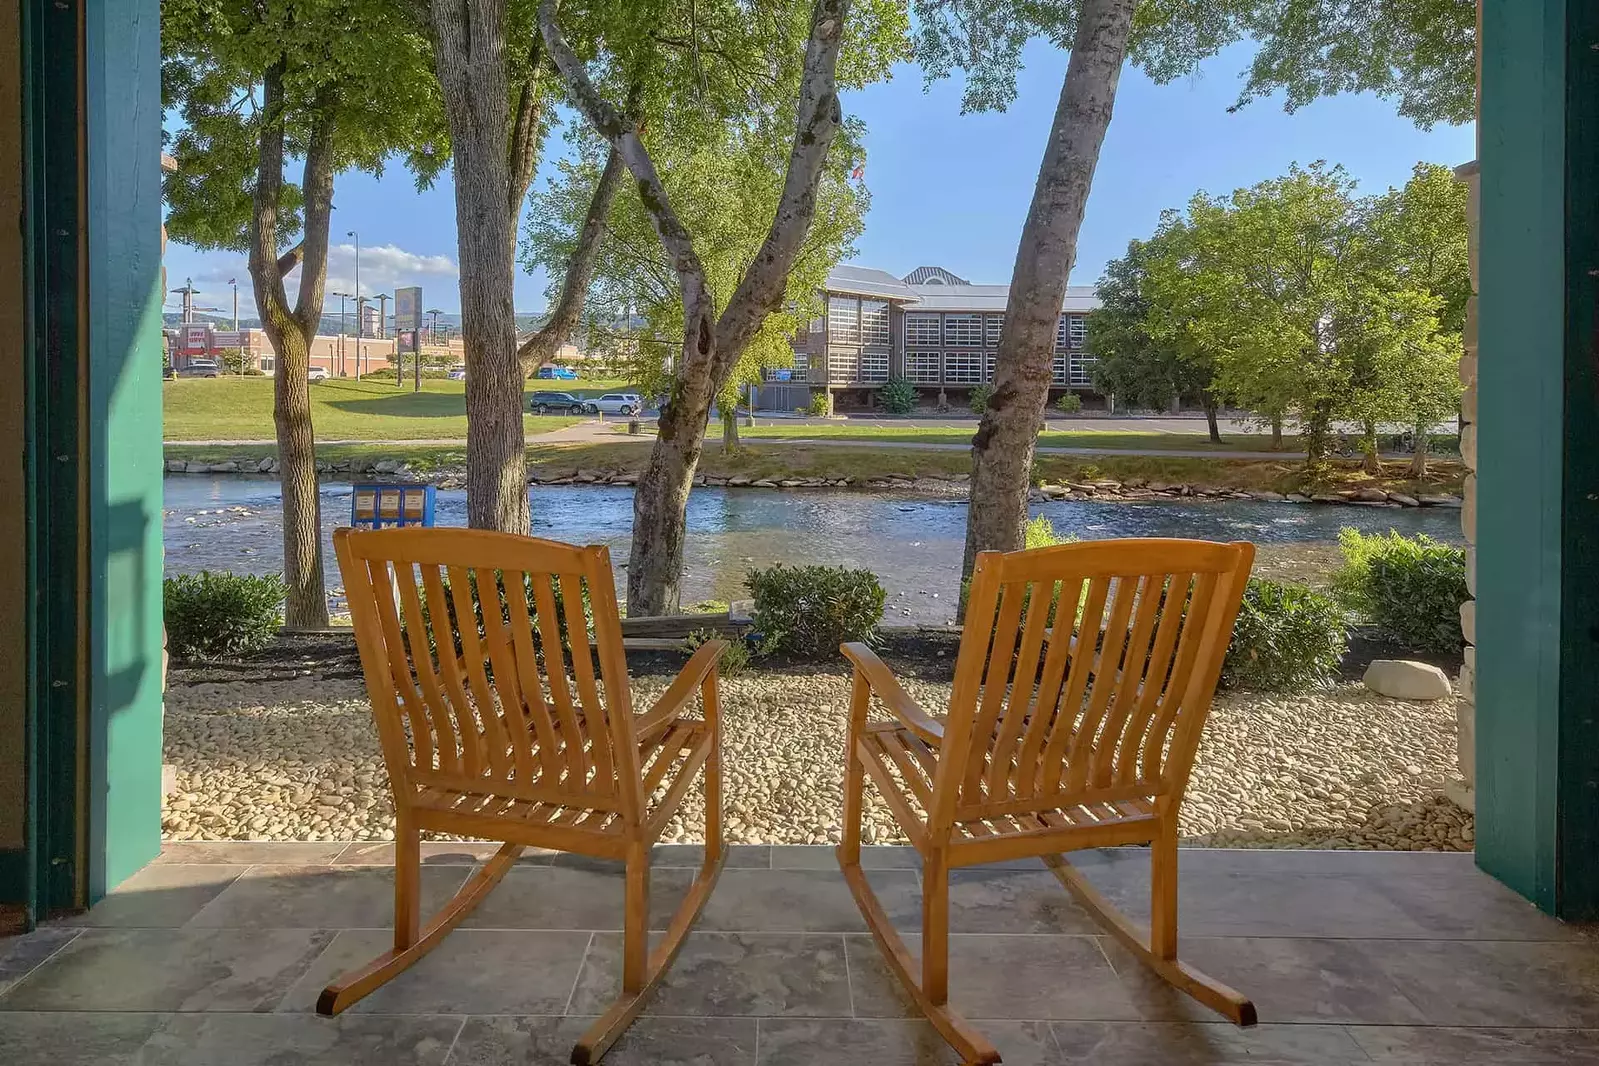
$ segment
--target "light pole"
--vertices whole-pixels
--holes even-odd
[[[233,332],[239,333],[238,294],[238,288],[236,278],[229,280],[233,295]]]
[[[356,302],[357,328],[356,345],[356,354],[357,378],[364,372],[361,339],[363,332],[363,325],[361,309],[362,301],[360,279],[360,239],[358,231],[347,231],[347,235],[355,239],[355,291],[353,295]]]
[[[340,338],[338,347],[339,365],[339,376],[346,376],[345,353],[344,345],[346,334],[346,304],[349,294],[341,292],[332,292],[330,296],[337,296],[341,300],[340,317]]]
[[[432,315],[431,344],[438,345],[438,321],[439,317],[442,313],[441,309],[431,309],[425,313]]]

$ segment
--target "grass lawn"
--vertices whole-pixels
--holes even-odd
[[[1127,450],[1174,449],[1205,451],[1272,451],[1270,434],[1223,434],[1221,444],[1212,444],[1206,435],[1155,431],[1139,432],[1098,430],[1046,430],[1039,435],[1039,446]],[[975,420],[970,426],[910,427],[847,424],[833,425],[758,425],[754,428],[740,428],[741,439],[773,439],[792,438],[822,440],[856,439],[887,443],[919,443],[962,444],[970,441],[978,426]],[[720,433],[720,426],[712,426],[713,432]],[[1295,442],[1289,441],[1287,447],[1291,449]]]
[[[317,440],[365,440],[466,439],[464,382],[424,379],[421,392],[413,392],[410,381],[398,390],[392,381],[337,379],[311,383],[312,418]],[[163,383],[163,433],[165,440],[274,440],[272,377],[226,377],[213,379],[177,379]],[[546,432],[575,422],[571,417],[524,415],[526,433]],[[528,391],[557,384],[528,382]]]

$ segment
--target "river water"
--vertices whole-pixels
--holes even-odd
[[[700,488],[693,490],[688,509],[683,603],[742,598],[745,571],[775,563],[845,565],[873,570],[888,591],[888,622],[939,624],[952,620],[967,512],[966,500],[846,491]],[[1174,536],[1255,541],[1260,550],[1256,573],[1319,583],[1337,562],[1336,536],[1341,527],[1428,535],[1451,544],[1460,542],[1458,510],[1441,508],[1399,509],[1270,503],[1237,500],[1165,501],[1114,502],[1052,501],[1033,504],[1032,513],[1049,517],[1057,532],[1089,539],[1141,536]],[[208,569],[267,574],[281,570],[281,526],[276,478],[180,476],[166,478],[164,530],[168,574]],[[536,486],[529,489],[534,535],[578,544],[603,543],[610,547],[620,589],[623,585],[632,525],[632,490],[626,487]],[[326,482],[322,494],[324,536],[350,519],[351,485]],[[435,516],[439,525],[465,525],[465,491],[440,489]],[[325,547],[329,588],[340,585],[330,540]]]

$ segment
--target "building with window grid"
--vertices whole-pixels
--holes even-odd
[[[904,378],[919,387],[923,404],[946,403],[964,405],[972,387],[993,382],[997,351],[1008,295],[1008,285],[975,285],[941,267],[923,266],[902,278],[869,267],[839,266],[828,273],[824,315],[811,321],[808,331],[794,339],[794,367],[788,372],[768,371],[764,402],[781,408],[805,406],[813,389],[826,388],[837,406],[868,407],[872,392],[892,378]],[[1066,292],[1056,330],[1051,403],[1065,390],[1093,394],[1091,359],[1085,353],[1086,314],[1099,306],[1092,286],[1072,286]]]

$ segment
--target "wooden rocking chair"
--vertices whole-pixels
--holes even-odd
[[[854,665],[840,866],[875,938],[895,974],[940,1033],[968,1063],[998,1063],[998,1051],[948,1004],[948,874],[954,868],[1039,855],[1085,908],[1167,982],[1240,1025],[1255,1024],[1255,1007],[1246,997],[1177,960],[1177,829],[1179,808],[1254,555],[1253,544],[1131,539],[1066,545],[1024,552],[980,554],[975,566],[947,718],[933,718],[912,700],[881,660],[862,643],[841,648]],[[868,885],[859,862],[864,777],[869,775],[924,862],[921,972]],[[1153,913],[1147,935],[1111,906],[1060,853],[1073,849],[1151,843]],[[867,721],[873,695],[894,717]]]
[[[478,530],[404,529],[358,532],[342,528],[333,536],[397,812],[394,949],[324,989],[317,1010],[334,1016],[402,972],[437,945],[498,883],[526,846],[546,847],[626,862],[622,995],[574,1046],[573,1063],[595,1062],[628,1026],[674,957],[712,890],[725,859],[721,827],[717,662],[725,641],[702,645],[652,708],[638,716],[633,712],[608,550]],[[704,767],[706,839],[704,865],[653,952],[648,951],[650,849]],[[424,924],[419,913],[420,833],[425,830],[505,842],[449,903]],[[590,609],[600,669],[596,677],[585,613]],[[698,689],[704,718],[684,715]]]

